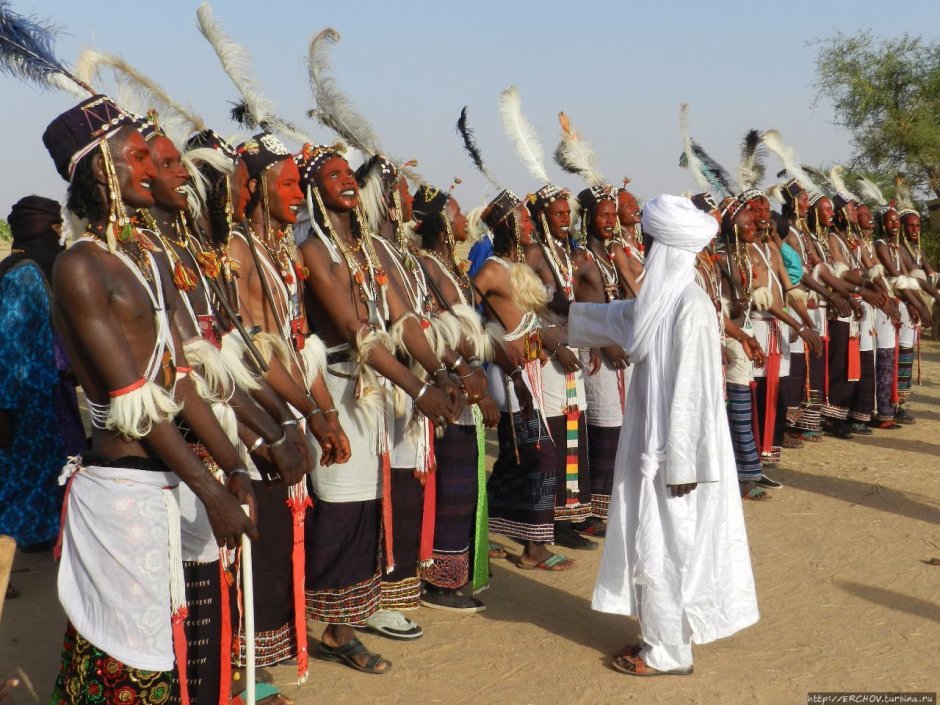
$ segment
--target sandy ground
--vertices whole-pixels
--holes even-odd
[[[301,705],[317,703],[531,703],[612,704],[632,700],[657,703],[805,703],[808,691],[936,691],[940,682],[937,666],[940,649],[940,569],[925,562],[940,555],[940,343],[924,344],[924,385],[918,387],[911,407],[918,424],[850,442],[831,439],[787,454],[776,476],[786,485],[769,503],[744,505],[762,617],[758,624],[732,638],[695,648],[695,675],[644,680],[623,676],[608,668],[610,655],[638,635],[633,620],[593,613],[588,605],[601,552],[567,552],[578,560],[576,568],[568,573],[522,572],[507,560],[494,563],[492,588],[483,595],[489,611],[470,617],[423,609],[411,614],[427,631],[420,641],[404,644],[370,636],[365,642],[395,662],[393,671],[384,678],[356,673],[340,665],[314,661],[307,685],[297,687],[292,666],[272,669],[268,675]],[[0,674],[26,673],[42,702],[48,697],[57,668],[64,619],[55,596],[55,566],[49,554],[17,556],[12,580],[23,596],[6,603],[0,642]],[[323,627],[310,623],[311,652]],[[32,702],[27,693],[19,692],[17,703]]]

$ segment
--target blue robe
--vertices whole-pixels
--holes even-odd
[[[0,408],[8,411],[13,419],[13,440],[10,448],[0,449],[0,534],[10,534],[21,547],[55,540],[59,527],[61,493],[57,479],[66,457],[57,417],[55,400],[59,377],[56,365],[48,288],[40,269],[29,260],[10,269],[0,280]]]

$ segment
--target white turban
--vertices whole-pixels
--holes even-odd
[[[717,235],[718,223],[712,216],[698,209],[688,198],[665,194],[646,202],[641,219],[642,231],[652,237],[654,242],[646,258],[644,279],[634,310],[634,325],[632,339],[628,352],[631,362],[640,362],[654,349],[665,351],[672,349],[672,325],[675,319],[675,308],[687,287],[694,284],[694,264],[696,255]]]

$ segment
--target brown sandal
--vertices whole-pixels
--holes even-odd
[[[668,671],[660,671],[649,666],[638,656],[621,655],[613,658],[612,667],[619,672],[632,676],[647,677],[666,675],[690,675],[693,671],[692,665],[686,669],[676,669]]]

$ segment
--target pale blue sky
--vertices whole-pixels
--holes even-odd
[[[304,65],[307,39],[327,24],[343,35],[332,53],[336,79],[376,128],[389,152],[420,161],[419,171],[433,183],[446,187],[455,175],[464,179],[456,194],[464,208],[481,203],[486,188],[462,150],[454,128],[461,106],[469,105],[471,123],[490,168],[504,184],[521,194],[538,186],[522,168],[500,128],[497,107],[500,90],[513,84],[519,88],[525,113],[537,129],[547,156],[558,141],[557,111],[564,110],[599,153],[602,172],[615,184],[628,175],[639,198],[693,189],[691,177],[676,165],[681,146],[677,120],[679,102],[689,102],[692,135],[729,170],[737,163],[737,145],[746,130],[776,128],[811,164],[845,160],[850,152],[847,136],[832,124],[831,108],[825,101],[813,108],[815,48],[804,45],[815,37],[870,28],[883,37],[909,32],[934,40],[940,37],[939,0],[884,0],[757,2],[534,2],[514,0],[464,2],[360,2],[218,0],[213,5],[218,20],[255,57],[255,72],[284,114],[324,142],[335,137],[303,116],[312,103]],[[63,30],[58,55],[71,63],[87,45],[118,54],[163,84],[176,99],[189,105],[222,134],[236,131],[226,112],[235,92],[194,22],[197,2],[125,0],[121,5],[87,0],[14,0],[18,12],[52,17]],[[73,102],[64,94],[46,93],[0,75],[3,99],[1,124],[6,165],[0,174],[0,217],[18,197],[33,192],[62,199],[65,190],[42,144],[40,135],[49,121]],[[583,186],[548,160],[550,177],[577,190]]]

